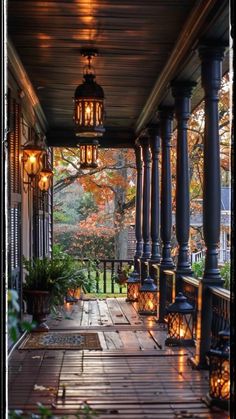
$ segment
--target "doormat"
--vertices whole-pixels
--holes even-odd
[[[100,343],[99,338],[97,333],[73,333],[51,332],[37,332],[33,333],[30,333],[22,343],[18,349],[27,349],[25,350],[34,349],[46,349],[44,350],[53,349],[64,349],[68,350],[72,349],[83,350],[102,350]]]

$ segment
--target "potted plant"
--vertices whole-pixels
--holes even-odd
[[[50,312],[53,307],[63,304],[66,295],[69,289],[72,290],[81,286],[86,290],[86,277],[78,263],[76,263],[72,257],[66,254],[55,255],[52,259],[46,258],[41,259],[35,258],[31,260],[24,259],[23,264],[26,271],[25,281],[23,285],[23,295],[27,303],[27,313],[32,315],[37,325],[34,331],[45,331],[49,329],[46,323],[46,317]]]
[[[133,271],[134,267],[129,265],[126,265],[122,267],[118,267],[117,274],[113,276],[113,279],[118,285],[123,286],[127,283],[128,278],[131,272]]]

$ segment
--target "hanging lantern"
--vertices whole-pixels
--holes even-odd
[[[92,57],[97,55],[97,49],[91,49],[89,50],[82,50],[80,54],[86,57],[89,65],[85,66],[83,75],[84,79],[83,83],[77,87],[74,97],[75,106],[74,115],[74,119],[76,126],[76,136],[83,138],[92,138],[101,137],[104,133],[105,130],[103,126],[104,110],[104,93],[102,87],[96,83],[95,78],[96,78],[94,70],[91,65],[91,61]]]
[[[23,147],[23,157],[22,162],[23,160],[24,169],[27,173],[28,175],[31,179],[35,177],[40,171],[42,168],[42,158],[45,151],[45,148],[37,144],[37,139],[36,134],[32,128],[31,130],[30,139]]]
[[[166,310],[167,315],[168,329],[168,336],[165,342],[166,345],[173,346],[194,346],[193,331],[193,321],[194,309],[192,305],[187,302],[187,298],[180,292],[176,297],[174,303],[170,304]]]
[[[39,175],[39,179],[38,186],[41,191],[44,192],[48,191],[49,189],[52,185],[52,180],[53,174],[52,170],[48,169],[42,169]]]
[[[133,302],[138,300],[140,285],[140,277],[139,273],[134,271],[135,272],[132,272],[128,278],[127,283],[127,297],[126,301]]]
[[[224,330],[218,333],[219,338],[219,342],[216,348],[212,349],[208,352],[207,356],[209,363],[209,395],[207,395],[207,401],[211,404],[215,404],[223,409],[227,410],[229,406],[230,392],[230,360],[229,358],[230,348],[229,344],[230,334],[228,330]]]
[[[89,144],[83,141],[84,142],[81,141],[79,145],[80,151],[80,167],[84,169],[91,168],[96,168],[98,165],[98,142],[99,141],[91,139]]]

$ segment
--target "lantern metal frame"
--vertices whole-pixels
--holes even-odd
[[[47,168],[43,168],[40,172],[38,176],[39,176],[38,185],[38,186],[41,191],[41,192],[45,193],[49,190],[52,185],[53,172],[51,169]],[[46,177],[47,178],[43,181],[42,177]],[[46,184],[47,180],[49,182]],[[43,184],[40,183],[43,182]]]
[[[135,272],[132,272],[128,278],[127,283],[127,297],[126,301],[129,302],[134,302],[138,301],[138,298],[141,284],[140,275],[138,272],[134,271]]]
[[[92,139],[89,141],[84,140],[79,143],[80,155],[80,168],[83,169],[87,169],[94,168],[98,167],[98,148],[99,144],[98,140],[94,139]]]
[[[207,353],[207,359],[209,366],[209,392],[206,397],[206,402],[209,406],[213,405],[217,406],[222,409],[227,410],[229,409],[230,395],[230,347],[229,343],[230,337],[230,333],[229,329],[219,331],[218,335],[219,339],[218,344]]]
[[[21,160],[23,165],[23,171],[25,171],[28,177],[28,181],[23,181],[23,187],[25,192],[27,192],[29,187],[34,188],[36,187],[35,180],[38,175],[41,171],[43,167],[43,156],[46,151],[46,147],[42,140],[32,127],[28,127],[30,130],[30,138],[25,143],[22,148],[23,155]],[[33,157],[34,159],[31,164],[33,164],[31,169],[32,173],[26,169],[27,162]],[[33,166],[36,162],[37,163],[36,170]],[[39,139],[41,143],[39,145]]]
[[[166,346],[195,346],[194,337],[194,309],[192,305],[188,303],[186,298],[183,293],[179,292],[175,299],[174,303],[170,304],[166,309],[168,328],[168,336],[165,342]]]
[[[76,88],[74,96],[74,102],[75,106],[74,111],[74,121],[76,125],[75,133],[77,137],[86,138],[97,138],[103,136],[105,130],[103,126],[104,114],[104,92],[101,86],[95,81],[96,77],[95,72],[91,64],[92,58],[98,54],[98,50],[94,48],[86,49],[81,49],[81,55],[87,58],[88,62],[87,66],[84,67],[83,76],[83,83]]]
[[[139,314],[150,315],[156,315],[157,313],[157,287],[154,283],[153,279],[148,275],[148,277],[146,278],[141,286],[139,291],[138,302],[139,307],[138,308],[138,312]],[[154,306],[152,307],[146,307],[151,304],[150,303]],[[151,301],[150,299],[151,296]]]

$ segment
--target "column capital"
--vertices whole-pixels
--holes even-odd
[[[172,120],[174,117],[174,107],[166,106],[160,106],[158,109],[158,116],[160,121],[168,119]]]
[[[136,145],[134,149],[136,158],[136,168],[138,169],[142,169],[142,158],[141,147],[140,145]]]
[[[159,124],[153,124],[148,127],[148,132],[150,136],[149,141],[150,146],[153,158],[158,156],[158,155],[160,151],[160,128]]]
[[[174,98],[190,98],[192,94],[193,89],[197,84],[196,82],[187,80],[174,80],[171,82],[172,94]]]
[[[207,62],[216,60],[218,61],[222,61],[224,57],[225,50],[228,44],[221,42],[220,44],[218,40],[210,40],[206,41],[200,41],[198,48],[199,56],[203,63],[205,61]]]
[[[150,140],[148,135],[143,135],[139,137],[139,143],[140,145],[143,149],[148,148],[149,148],[150,144]]]

